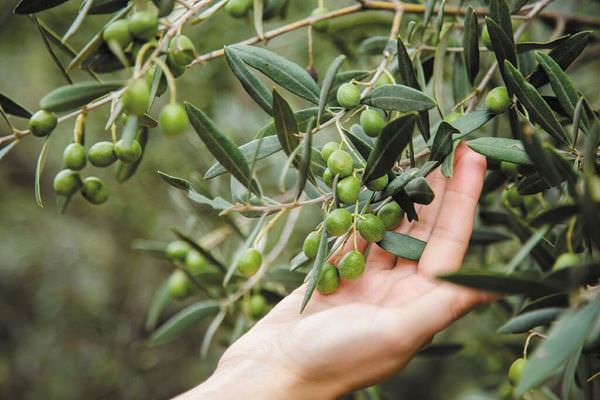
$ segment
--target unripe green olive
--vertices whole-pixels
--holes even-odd
[[[336,150],[328,157],[327,162],[327,166],[330,170],[333,175],[340,175],[341,178],[351,175],[353,168],[353,161],[349,153],[343,150]]]
[[[345,178],[338,182],[336,191],[337,197],[342,203],[347,204],[352,204],[357,201],[360,191],[361,184],[359,179],[353,176],[349,176]]]
[[[313,29],[314,29],[319,32],[323,32],[327,31],[329,24],[329,20],[321,20],[323,21],[319,21],[312,24]],[[329,9],[325,7],[316,7],[311,13],[311,17],[316,17],[329,13]]]
[[[162,133],[167,136],[172,137],[177,136],[185,132],[189,123],[186,111],[180,104],[173,103],[165,105],[162,110],[159,117],[159,123]]]
[[[197,275],[205,271],[208,266],[208,263],[205,257],[197,251],[191,248],[187,253],[185,257],[185,265],[187,270],[193,275]]]
[[[505,176],[511,178],[515,178],[519,176],[518,165],[518,164],[510,162],[505,161],[501,161],[500,166],[501,171],[503,172]]]
[[[569,267],[578,264],[580,261],[580,257],[578,254],[572,253],[563,253],[558,257],[553,265],[552,269],[557,270]]]
[[[258,319],[262,317],[267,313],[268,309],[268,303],[265,297],[259,294],[255,294],[250,297],[249,302],[250,314],[253,319]]]
[[[364,271],[365,264],[365,260],[364,255],[357,251],[353,250],[345,254],[340,262],[339,267],[339,272],[342,279],[348,280],[355,279],[361,276]]]
[[[251,276],[255,274],[259,269],[262,262],[262,255],[257,249],[253,248],[248,248],[244,253],[237,266],[239,272],[247,276]]]
[[[185,273],[180,270],[175,270],[170,276],[168,282],[168,288],[169,294],[172,298],[177,299],[182,299],[188,296],[189,292],[189,279]]]
[[[100,167],[105,167],[111,165],[117,159],[116,155],[114,151],[114,146],[112,142],[104,141],[93,144],[88,151],[88,159],[93,166]]]
[[[359,232],[363,238],[369,242],[378,242],[383,239],[385,232],[385,226],[383,222],[380,218],[375,215],[371,214],[363,215],[363,218],[359,220],[358,224],[358,228]]]
[[[129,19],[128,25],[129,31],[132,35],[138,38],[143,40],[147,40],[151,39],[156,36],[158,29],[159,24],[158,17],[156,14],[150,11],[138,11],[133,14]]]
[[[178,35],[180,36],[172,38],[169,44],[169,50],[170,52],[169,57],[174,64],[181,66],[185,66],[190,63],[194,59],[195,51],[195,47],[191,40],[187,36],[183,35]]]
[[[253,5],[253,0],[229,0],[225,7],[226,12],[230,15],[235,18],[241,18],[245,16]]]
[[[320,242],[321,238],[321,232],[313,231],[308,234],[303,244],[303,251],[306,256],[310,259],[314,259],[317,255]]]
[[[455,121],[464,116],[463,115],[461,112],[457,111],[455,111],[445,116],[443,120],[448,123],[452,124]]]
[[[171,73],[172,73],[173,77],[177,78],[185,73],[186,69],[186,65],[180,65],[175,62],[171,54],[170,53],[167,57],[167,65]]]
[[[380,76],[377,80],[374,86],[376,88],[380,87],[384,85],[393,84],[393,82],[390,78],[388,74],[384,73],[380,75]]]
[[[333,264],[328,264],[324,265],[319,276],[316,287],[319,292],[324,295],[330,294],[335,292],[339,286],[339,277],[337,269]]]
[[[92,204],[98,205],[103,203],[107,201],[109,196],[108,188],[104,182],[100,178],[94,177],[88,177],[83,180],[83,184],[81,190],[82,194],[86,200]]]
[[[165,250],[165,254],[169,259],[182,261],[186,259],[187,255],[190,250],[190,246],[187,242],[180,240],[171,241],[167,246]]]
[[[103,32],[103,40],[108,43],[113,42],[118,43],[120,47],[124,47],[131,42],[132,38],[131,34],[129,30],[129,23],[125,20],[118,20],[113,22],[106,27]]]
[[[334,141],[330,141],[325,144],[321,149],[321,156],[324,161],[327,162],[332,153],[339,149],[339,143],[338,143]]]
[[[366,134],[372,137],[377,137],[380,133],[385,125],[385,121],[380,114],[376,110],[372,109],[366,109],[360,113],[360,123],[362,127]]]
[[[150,102],[150,88],[144,79],[139,79],[131,84],[125,91],[122,96],[122,102],[124,111],[128,114],[137,115],[143,115],[148,109]]]
[[[510,383],[514,386],[518,384],[521,378],[523,370],[524,370],[528,361],[523,358],[519,358],[514,361],[511,365],[508,372],[508,378]]]
[[[78,190],[81,185],[81,180],[79,174],[75,171],[68,169],[63,169],[57,173],[53,181],[53,187],[55,192],[60,195],[66,196],[70,196]]]
[[[139,142],[135,139],[128,145],[124,139],[121,139],[115,143],[114,147],[114,151],[118,159],[124,162],[129,163],[139,160],[142,154],[142,148]]]
[[[515,185],[514,185],[509,188],[503,192],[503,199],[512,207],[519,207],[522,203],[522,197],[518,192],[517,186]]]
[[[65,167],[74,170],[80,170],[84,168],[87,162],[87,158],[86,153],[84,146],[78,143],[70,143],[65,149],[63,153],[63,163]]]
[[[323,173],[322,178],[324,183],[329,186],[331,187],[331,184],[332,186],[334,176],[329,168],[326,168]]]
[[[393,230],[400,226],[403,219],[403,211],[399,204],[395,200],[385,204],[378,210],[377,215],[380,218],[384,225],[386,230]]]
[[[152,65],[149,69],[145,76],[145,80],[148,86],[151,90],[155,75],[159,68],[157,65]],[[166,78],[163,73],[160,78],[156,92],[156,96],[160,96],[166,91],[168,86]]]
[[[53,131],[57,124],[57,118],[55,114],[51,112],[44,110],[40,110],[33,114],[28,123],[28,127],[30,131],[34,136],[41,137],[49,135]]]
[[[500,86],[493,89],[486,95],[485,102],[486,106],[489,111],[493,113],[498,114],[505,112],[511,105],[511,100],[507,88],[503,86]]]
[[[388,175],[384,175],[376,179],[369,181],[366,185],[366,186],[369,190],[376,191],[380,191],[385,189],[388,184],[389,180]]]
[[[360,92],[359,88],[355,85],[348,82],[341,85],[340,86],[337,91],[337,100],[340,106],[347,108],[352,108],[358,106],[360,103]]]
[[[326,218],[325,223],[326,229],[329,234],[335,236],[340,236],[348,231],[352,223],[352,215],[347,209],[339,208],[332,211]]]
[[[491,40],[487,26],[484,26],[481,36],[482,44],[486,47],[491,50],[493,50]]]

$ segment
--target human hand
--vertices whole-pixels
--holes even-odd
[[[485,173],[485,158],[473,152],[463,143],[456,150],[453,179],[444,178],[438,168],[428,178],[437,196],[429,206],[420,206],[418,222],[403,222],[397,231],[428,242],[419,262],[398,259],[374,244],[369,251],[364,274],[356,280],[342,281],[336,293],[325,296],[316,291],[303,313],[299,312],[306,288],[303,284],[278,304],[260,321],[225,352],[214,375],[205,383],[185,394],[186,398],[330,399],[335,398],[356,388],[373,383],[401,369],[432,336],[478,304],[494,299],[491,294],[470,290],[435,280],[436,276],[459,269],[466,251],[472,230],[474,215]],[[358,243],[362,250],[367,244],[359,237]],[[350,240],[344,251],[350,250],[352,245]]]

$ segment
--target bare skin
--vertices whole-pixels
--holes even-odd
[[[456,152],[453,178],[446,180],[437,169],[428,179],[436,194],[435,202],[418,210],[419,222],[405,222],[396,230],[428,242],[419,262],[398,259],[375,245],[371,247],[364,274],[354,281],[342,281],[334,294],[326,296],[315,293],[303,314],[299,313],[306,286],[301,286],[279,303],[261,320],[224,353],[214,374],[199,386],[181,395],[178,399],[334,399],[354,389],[374,383],[402,369],[422,346],[428,343],[435,334],[477,305],[495,299],[491,294],[469,290],[436,280],[436,276],[458,270],[461,266],[472,230],[474,214],[485,174],[485,159],[461,143]],[[362,251],[366,244],[360,239],[358,243]],[[343,251],[352,250],[351,242]]]

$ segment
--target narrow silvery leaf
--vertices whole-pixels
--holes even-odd
[[[24,118],[29,118],[33,115],[28,109],[9,98],[1,93],[0,94],[0,107],[2,107],[3,111],[9,114]]]
[[[494,20],[503,31],[510,42],[512,47],[514,47],[514,42],[513,38],[512,25],[509,8],[506,0],[490,0],[490,18]],[[492,41],[493,44],[493,38]]]
[[[465,63],[468,77],[472,85],[479,70],[479,30],[477,18],[477,15],[471,6],[466,9],[464,27],[463,46]]]
[[[521,53],[534,50],[552,49],[563,43],[565,41],[571,36],[567,35],[563,35],[558,38],[543,42],[527,42],[523,41],[516,44],[517,53]]]
[[[553,293],[559,288],[540,281],[530,274],[516,273],[508,274],[500,272],[491,272],[485,271],[469,272],[464,271],[437,277],[440,279],[471,288],[505,294],[519,294],[537,297]]]
[[[191,104],[186,102],[185,106],[191,125],[216,159],[237,179],[244,184],[249,184],[253,192],[260,196],[260,190],[257,184],[251,176],[248,164],[244,156],[239,149],[208,117],[205,113]]]
[[[447,25],[441,35],[440,39],[435,51],[433,73],[432,79],[433,81],[433,91],[435,103],[440,107],[442,107],[443,92],[444,84],[443,79],[444,69],[444,60],[446,55],[446,51],[452,30]]]
[[[502,334],[515,334],[528,332],[529,330],[539,326],[545,325],[555,320],[565,309],[563,308],[551,307],[553,308],[543,308],[538,310],[534,310],[523,314],[518,315],[506,322],[503,326],[499,328],[498,332]]]
[[[44,142],[37,159],[35,170],[35,183],[34,187],[36,202],[39,207],[43,207],[42,194],[41,195],[40,181],[44,166],[46,161],[49,144],[50,136],[48,136]]]
[[[520,140],[494,137],[482,137],[468,141],[467,144],[471,149],[489,158],[501,161],[506,161],[518,164],[522,164],[531,165],[531,161],[526,153]]]
[[[260,71],[276,83],[293,93],[317,105],[319,100],[320,89],[313,79],[302,67],[268,50],[258,47],[242,45],[230,46],[230,51],[235,51],[238,56],[247,64]]]
[[[147,315],[145,322],[145,329],[148,331],[153,330],[156,326],[162,312],[166,307],[168,305],[171,298],[169,292],[168,279],[165,279],[159,286],[156,290],[151,300]]]
[[[570,78],[555,60],[547,54],[539,52],[536,52],[536,57],[540,65],[546,73],[553,90],[556,95],[558,100],[571,119],[573,118],[575,107],[579,99],[579,95]]]
[[[329,67],[323,80],[320,94],[317,120],[320,121],[328,99],[329,94],[334,82],[338,70],[341,64],[345,59],[345,55],[340,55],[336,57]],[[316,126],[321,125],[318,121]]]
[[[5,146],[0,149],[0,160],[2,160],[19,142],[19,140],[15,140],[9,144]]]
[[[422,254],[427,243],[425,242],[410,236],[396,232],[388,231],[384,233],[384,238],[379,242],[377,244],[386,251],[398,257],[414,261],[418,261]]]
[[[362,127],[358,124],[354,124],[348,129],[344,129],[345,134],[348,138],[353,146],[364,160],[368,159],[370,154],[373,149],[373,144],[371,138],[367,136]]]
[[[385,85],[376,88],[367,95],[362,101],[365,104],[387,110],[394,110],[402,112],[421,111],[429,110],[435,106],[435,102],[431,98],[420,91],[411,87],[402,85]]]
[[[273,99],[270,91],[258,77],[252,72],[235,52],[226,47],[224,52],[229,66],[232,71],[239,80],[246,91],[264,111],[271,115],[273,114],[272,107]]]
[[[83,22],[89,11],[92,5],[94,0],[85,0],[85,1],[80,9],[78,14],[62,38],[62,42],[66,42],[79,28]]]
[[[210,251],[200,244],[195,240],[189,236],[184,234],[176,229],[172,229],[173,233],[181,240],[189,244],[191,248],[195,250],[203,256],[212,264],[219,268],[223,272],[225,272],[227,268],[225,266],[223,262],[213,255]]]
[[[377,139],[373,150],[369,156],[362,179],[364,182],[381,177],[389,171],[411,139],[413,132],[416,119],[416,113],[411,113],[399,117],[386,125]]]
[[[435,134],[431,148],[431,152],[429,160],[442,162],[441,161],[452,151],[453,135],[460,132],[453,125],[445,121],[441,121]]]
[[[200,353],[202,358],[206,358],[211,343],[213,338],[224,319],[227,313],[227,308],[222,308],[218,314],[215,317],[211,323],[208,327],[206,331],[201,345],[201,349]]]
[[[40,108],[50,111],[68,111],[85,105],[94,100],[111,92],[119,89],[123,86],[123,82],[85,82],[61,87],[52,91],[43,97],[40,101]]]
[[[262,38],[264,34],[263,25],[263,13],[264,5],[263,0],[253,0],[253,5],[254,25],[258,38]]]
[[[30,16],[31,20],[33,21],[41,36],[45,47],[55,64],[58,68],[65,79],[71,85],[73,81],[66,70],[61,61],[56,54],[54,50],[50,44],[50,38],[48,35],[47,31],[42,28],[37,17],[35,16]]]
[[[490,18],[486,18],[486,23],[494,51],[495,56],[498,62],[499,67],[505,81],[506,80],[505,73],[504,61],[507,60],[513,65],[517,65],[517,59],[514,44],[511,37],[509,37],[496,21]],[[503,1],[505,0],[498,0]]]
[[[249,162],[254,158],[258,161],[267,157],[281,150],[281,146],[278,137],[274,136],[267,136],[260,139],[256,139],[245,144],[239,147],[239,149],[243,154],[245,159]],[[205,179],[210,179],[221,175],[227,172],[226,168],[217,161],[207,171],[204,176]]]
[[[424,17],[423,22],[423,27],[427,27],[434,10],[436,2],[436,0],[426,0],[425,7]]]
[[[211,300],[205,300],[193,304],[183,309],[168,320],[155,331],[150,338],[150,343],[156,345],[169,342],[186,332],[191,328],[209,316],[215,313],[219,310],[218,302]]]
[[[13,12],[16,14],[30,14],[52,8],[64,3],[69,0],[21,0],[14,9]]]
[[[307,180],[309,176],[310,172],[312,149],[312,129],[314,122],[312,119],[308,126],[309,127],[304,135],[303,148],[302,158],[299,164],[298,169],[298,181],[296,195],[296,200],[298,200],[302,193],[304,189]]]
[[[294,113],[288,103],[279,93],[276,89],[273,89],[273,114],[275,125],[275,129],[281,145],[281,147],[287,155],[290,155],[298,145],[298,139],[296,136],[298,133],[298,128]]]
[[[327,234],[324,228],[321,233],[321,236],[317,253],[310,274],[310,278],[305,294],[301,307],[301,312],[304,310],[313,293],[315,289],[325,262],[327,255]]]

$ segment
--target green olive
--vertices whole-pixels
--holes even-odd
[[[248,248],[244,253],[237,265],[238,271],[244,275],[251,276],[255,274],[259,269],[262,262],[262,255],[257,249],[253,248]]]
[[[169,44],[169,57],[172,63],[181,66],[185,66],[190,63],[194,59],[195,55],[195,47],[191,40],[187,36],[183,35],[178,35],[180,36],[172,38]]]
[[[28,123],[28,127],[30,131],[34,136],[41,137],[49,135],[54,129],[57,125],[57,118],[55,114],[51,112],[44,110],[40,110],[33,114]]]
[[[358,198],[360,192],[361,184],[359,179],[353,176],[349,176],[344,178],[338,182],[336,190],[337,197],[342,203],[347,204],[352,204],[356,202]]]
[[[384,175],[376,179],[369,181],[366,185],[366,187],[370,190],[375,191],[379,191],[383,190],[387,187],[389,180],[388,175]]]
[[[188,296],[189,292],[189,279],[183,271],[179,270],[175,270],[170,276],[168,280],[168,290],[171,297],[175,299],[182,299]]]
[[[522,196],[518,192],[517,186],[513,185],[503,192],[503,198],[511,207],[515,207],[516,208],[521,206],[522,202]]]
[[[512,103],[507,89],[504,85],[493,89],[486,95],[485,102],[486,106],[489,111],[493,113],[498,114],[505,112],[510,107]]]
[[[462,116],[464,115],[460,112],[456,111],[445,116],[443,120],[446,122],[451,124],[460,118],[464,117]]]
[[[333,175],[340,175],[340,179],[350,175],[351,175],[354,166],[352,158],[349,153],[343,150],[336,150],[327,158],[327,166],[330,170]]]
[[[329,168],[326,168],[323,173],[322,177],[323,181],[326,185],[331,187],[331,184],[332,186],[334,176]]]
[[[253,6],[253,0],[229,0],[225,7],[226,12],[230,15],[235,18],[240,18],[244,17]]]
[[[128,145],[124,139],[120,139],[114,146],[114,151],[118,159],[122,161],[127,163],[131,163],[139,160],[142,154],[142,148],[139,142],[135,139]]]
[[[259,294],[253,294],[249,300],[250,312],[252,319],[259,319],[267,314],[268,308],[268,303],[265,297]]]
[[[339,149],[339,143],[338,143],[334,141],[329,141],[331,142],[327,142],[321,149],[320,153],[322,158],[325,162],[327,162],[332,153]]]
[[[87,162],[87,157],[86,152],[84,146],[78,143],[70,143],[65,149],[63,153],[63,163],[65,167],[74,170],[80,170],[84,168]]]
[[[114,146],[112,142],[104,141],[93,144],[88,151],[88,159],[93,166],[100,167],[105,167],[111,165],[117,159],[116,155],[114,151]]]
[[[326,231],[331,235],[336,236],[340,236],[348,231],[352,223],[352,215],[347,209],[339,208],[332,211],[327,217],[325,221]]]
[[[155,37],[158,30],[159,22],[158,17],[155,13],[148,11],[138,11],[133,14],[129,19],[128,24],[129,32],[134,36],[138,38],[143,40],[147,40],[151,39]]]
[[[515,178],[519,176],[518,165],[518,164],[506,161],[501,161],[500,166],[501,171],[503,172],[506,177],[511,178]]]
[[[384,224],[386,230],[393,230],[400,226],[403,219],[403,211],[399,204],[395,200],[385,204],[378,210],[377,215],[381,220]]]
[[[482,44],[486,47],[491,50],[493,50],[491,40],[487,26],[484,26],[481,36]]]
[[[563,253],[558,257],[553,265],[552,269],[557,270],[565,268],[570,267],[579,263],[580,261],[580,257],[578,254],[572,253]]]
[[[150,103],[150,88],[145,79],[139,79],[131,84],[125,91],[122,96],[122,102],[124,111],[128,114],[137,115],[143,115],[148,110]]]
[[[208,263],[205,257],[197,251],[193,249],[189,249],[185,256],[185,265],[187,270],[193,275],[197,275],[203,272],[205,272],[208,266]]]
[[[319,292],[324,295],[330,294],[335,292],[339,286],[339,277],[337,269],[335,265],[331,264],[325,264],[322,269],[318,279],[316,287]]]
[[[181,240],[177,240],[169,243],[164,251],[166,255],[169,259],[182,261],[186,259],[187,255],[190,250],[190,245],[186,242]]]
[[[357,251],[353,250],[345,254],[340,262],[339,267],[339,272],[342,279],[348,280],[355,279],[361,276],[364,271],[365,264],[365,260],[364,255]]]
[[[378,111],[369,108],[361,112],[360,117],[360,123],[363,129],[367,135],[373,137],[377,137],[380,133],[385,125],[385,121]]]
[[[376,82],[374,86],[376,88],[386,85],[391,84],[393,84],[393,82],[390,78],[388,74],[384,73],[380,75]]]
[[[81,185],[81,180],[79,174],[75,171],[68,169],[63,169],[57,173],[55,177],[53,182],[53,186],[54,190],[57,194],[65,196],[69,196],[73,194],[78,190]]]
[[[184,107],[179,104],[174,103],[165,105],[162,110],[159,117],[159,122],[160,128],[163,134],[169,137],[177,136],[185,132],[189,123],[186,111],[185,111]]]
[[[363,238],[369,242],[378,242],[383,239],[384,234],[386,229],[384,223],[380,218],[375,215],[371,214],[363,215],[363,218],[359,219],[358,226],[359,232]]]
[[[129,30],[129,23],[125,20],[118,20],[111,23],[104,29],[103,34],[103,40],[108,43],[112,42],[116,42],[120,47],[124,48],[131,42],[132,38],[131,34]]]
[[[313,29],[314,29],[319,32],[326,32],[329,26],[329,20],[321,20],[323,21],[319,21],[312,24]],[[329,13],[329,9],[325,7],[316,7],[311,13],[311,17],[316,17]]]
[[[97,205],[101,204],[107,201],[109,196],[108,188],[105,184],[100,178],[94,177],[88,177],[83,180],[83,184],[81,190],[81,192],[85,199],[92,204]]]
[[[303,244],[303,251],[306,256],[310,259],[314,259],[317,255],[320,242],[321,238],[321,233],[317,232],[318,231],[313,231],[308,234]]]
[[[337,91],[337,100],[340,106],[347,108],[354,108],[360,104],[360,92],[359,88],[355,85],[348,82],[341,85],[340,86]]]
[[[511,365],[508,372],[508,378],[510,383],[514,386],[518,384],[521,378],[523,371],[527,364],[527,360],[523,358],[519,358],[514,361]]]

